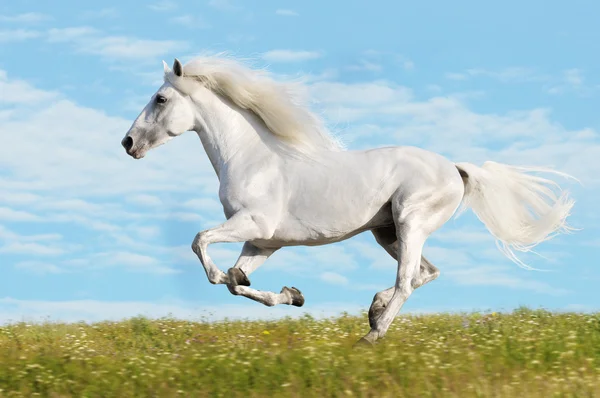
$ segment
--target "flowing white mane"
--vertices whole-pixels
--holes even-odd
[[[275,81],[266,71],[250,69],[240,62],[230,58],[212,56],[195,58],[183,66],[183,75],[180,79],[171,72],[165,74],[165,78],[181,90],[188,93],[193,91],[195,83],[199,82],[204,86],[215,93],[225,97],[241,108],[254,112],[265,124],[271,133],[285,143],[296,148],[302,152],[309,153],[321,150],[327,150],[338,151],[343,149],[341,143],[326,130],[322,120],[305,105],[301,93],[300,87],[294,84]]]

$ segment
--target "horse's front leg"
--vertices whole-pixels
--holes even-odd
[[[278,248],[260,248],[249,242],[246,242],[243,247],[241,253],[234,266],[228,270],[227,275],[229,279],[227,283],[230,288],[238,285],[245,286],[250,286],[251,284],[248,276],[264,263]]]
[[[279,304],[286,304],[301,307],[304,303],[304,298],[302,294],[298,289],[285,287],[278,293],[267,291],[262,291],[250,288],[250,283],[248,276],[268,259],[279,248],[260,248],[255,246],[249,242],[246,242],[243,248],[240,256],[234,267],[230,268],[227,273],[229,280],[227,286],[232,294],[246,297],[268,306],[273,306]]]
[[[218,226],[198,233],[195,238],[192,244],[192,249],[197,255],[205,270],[208,280],[213,284],[225,284],[229,283],[229,277],[214,264],[207,253],[207,246],[214,243],[241,242],[250,241],[256,239],[263,239],[268,237],[270,233],[267,222],[261,218],[259,224],[257,221],[258,217],[254,217],[250,214],[246,212],[238,212],[225,222]],[[237,281],[241,284],[246,284],[245,281]]]

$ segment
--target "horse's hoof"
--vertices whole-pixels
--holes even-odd
[[[376,322],[379,318],[385,309],[385,306],[381,305],[382,306],[371,307],[368,314],[369,322],[371,329],[375,328]]]
[[[251,284],[246,274],[239,268],[230,268],[227,273],[227,274],[229,278],[229,285],[234,286],[250,286]]]
[[[281,292],[281,293],[286,292],[286,291],[290,293],[292,300],[292,301],[291,305],[299,307],[303,306],[305,302],[305,300],[300,290],[294,287],[289,288],[284,286]]]
[[[364,337],[363,337],[357,341],[354,345],[353,348],[363,348],[361,347],[367,348],[371,348],[375,345],[370,341],[368,340]]]

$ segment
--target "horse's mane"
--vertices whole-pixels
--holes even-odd
[[[262,120],[272,134],[289,146],[307,154],[321,150],[329,150],[338,151],[343,149],[341,143],[326,130],[323,120],[312,112],[304,102],[300,85],[275,81],[265,70],[251,69],[240,62],[230,57],[216,56],[204,56],[195,58],[185,64],[183,68],[183,79],[178,79],[177,86],[186,85],[187,78],[193,79],[187,89],[191,91],[193,87],[193,82],[199,82],[208,89],[227,98],[242,109],[250,110]],[[173,77],[166,75],[166,79]]]

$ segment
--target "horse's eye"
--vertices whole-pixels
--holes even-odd
[[[161,95],[158,95],[156,98],[156,102],[160,104],[162,104],[166,102],[167,102],[167,98]]]

